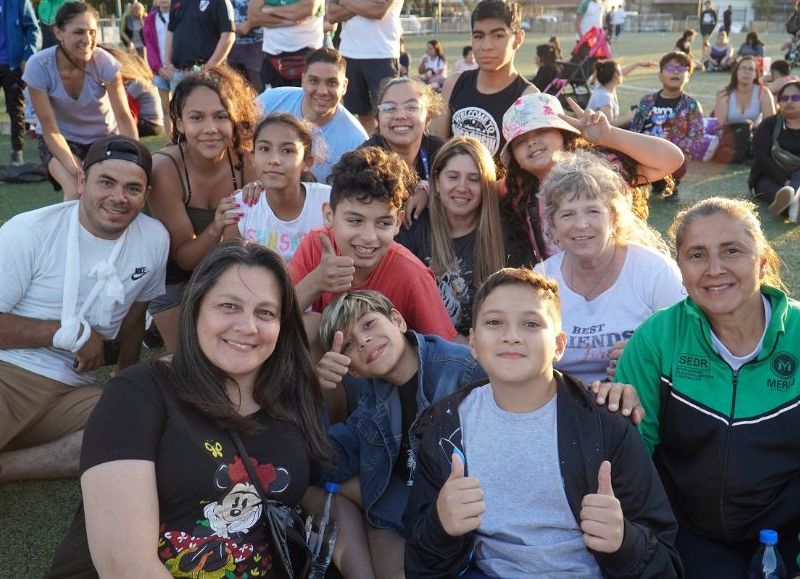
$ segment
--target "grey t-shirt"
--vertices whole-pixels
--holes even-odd
[[[529,413],[515,413],[502,410],[494,399],[491,383],[474,389],[460,405],[459,410],[468,474],[478,478],[485,496],[486,508],[476,535],[475,560],[479,570],[490,576],[508,579],[537,577],[560,578],[564,577],[601,578],[602,574],[594,558],[585,547],[580,529],[567,502],[560,471],[557,438],[556,396],[541,408]]]
[[[117,132],[117,125],[105,85],[110,84],[122,66],[110,54],[101,48],[95,48],[91,60],[87,63],[83,88],[77,100],[66,93],[58,69],[56,55],[57,46],[54,46],[34,54],[27,62],[23,76],[24,82],[31,88],[42,91],[48,95],[61,134],[69,141],[84,144],[90,144],[100,138]]]

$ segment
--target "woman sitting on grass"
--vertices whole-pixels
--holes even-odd
[[[49,577],[231,577],[235,576],[284,577],[274,545],[270,544],[262,516],[262,493],[292,508],[299,504],[315,474],[315,462],[327,460],[329,444],[322,426],[322,397],[302,323],[302,314],[286,267],[279,255],[259,245],[233,241],[216,247],[194,271],[180,310],[180,343],[172,361],[135,365],[110,380],[85,429],[81,467],[81,485],[83,501],[64,542],[56,553]],[[259,481],[253,481],[243,461],[250,462]]]

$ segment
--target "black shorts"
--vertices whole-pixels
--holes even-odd
[[[373,114],[377,103],[379,86],[382,80],[388,77],[397,77],[399,68],[398,60],[393,58],[385,59],[347,59],[346,74],[348,81],[348,86],[343,101],[344,106],[354,115],[366,115]]]
[[[37,140],[37,146],[41,162],[46,168],[53,157],[53,155],[49,150],[42,135],[38,135]],[[92,143],[86,144],[79,143],[65,139],[70,150],[76,157],[82,161],[85,157]]]

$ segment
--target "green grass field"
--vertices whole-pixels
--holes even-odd
[[[76,480],[0,485],[0,579],[39,578],[47,569],[53,552],[67,529],[79,499],[79,486]],[[746,182],[749,167],[692,163],[687,176],[681,185],[681,203],[686,204],[710,196],[748,197]],[[796,267],[800,253],[800,228],[776,221],[760,206],[765,231],[785,263],[784,278],[795,296],[800,288],[800,273]],[[61,197],[53,192],[48,184],[12,185],[0,182],[0,224],[17,213],[59,201]],[[613,45],[614,55],[623,65],[640,60],[657,60],[674,45],[677,34],[667,33],[624,34],[618,43]],[[657,88],[656,72],[640,68],[630,76],[619,91],[620,105],[623,110],[639,101],[642,95]],[[692,78],[688,92],[698,98],[707,113],[711,110],[715,92],[728,82],[729,74],[697,72]],[[654,199],[651,203],[651,222],[660,232],[665,232],[679,206]],[[546,41],[546,35],[529,35],[517,56],[517,66],[527,77],[533,74],[533,54],[535,45]],[[451,61],[459,59],[461,47],[470,42],[467,34],[439,36]],[[424,43],[429,37],[408,37],[408,44],[413,64],[422,56]],[[766,35],[767,55],[774,59],[783,57],[777,47],[785,38],[777,35]],[[9,152],[9,136],[0,136],[0,162],[7,161]],[[26,160],[33,161],[37,158],[34,141],[27,141],[25,151]],[[152,150],[161,145],[159,139],[148,139],[147,143]],[[733,36],[734,47],[742,43],[744,34]],[[562,36],[562,46],[567,50],[571,41]]]

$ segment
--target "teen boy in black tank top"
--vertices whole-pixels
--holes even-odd
[[[443,88],[443,98],[448,105],[443,113],[432,122],[430,132],[444,139],[454,135],[464,135],[476,137],[487,146],[499,165],[498,156],[504,144],[501,128],[503,115],[513,102],[523,94],[539,91],[518,73],[514,66],[514,54],[525,38],[520,26],[520,7],[515,0],[481,0],[471,14],[472,48],[480,69],[449,76]]]

